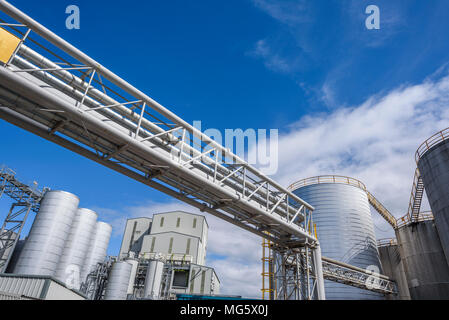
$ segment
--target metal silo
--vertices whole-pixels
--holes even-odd
[[[150,260],[148,266],[145,283],[144,292],[144,298],[155,300],[159,299],[162,282],[162,278],[164,267],[164,262],[160,260]]]
[[[139,261],[135,259],[128,258],[128,259],[123,260],[131,265],[132,267],[131,275],[129,279],[129,283],[127,292],[129,296],[134,294],[134,291],[135,281],[138,269],[139,263]]]
[[[111,237],[112,229],[111,225],[103,222],[97,222],[93,235],[92,235],[90,247],[87,253],[86,259],[85,259],[81,273],[81,282],[85,282],[87,277],[89,273],[95,270],[98,263],[103,263],[107,255],[107,250],[109,243]]]
[[[396,239],[390,239],[392,240],[379,241],[378,246],[379,253],[382,266],[383,274],[387,276],[391,279],[396,282],[398,293],[397,295],[391,295],[387,298],[394,300],[409,300],[411,299],[406,275],[404,265],[401,258],[400,253],[399,247]]]
[[[69,237],[66,242],[63,254],[59,263],[58,266],[55,277],[59,280],[72,288],[79,290],[81,285],[81,270],[83,266],[91,243],[92,237],[96,224],[98,215],[94,211],[87,209],[78,209],[73,223]]]
[[[449,299],[449,270],[434,221],[432,215],[421,215],[421,221],[414,223],[409,222],[399,226],[396,232],[400,252],[407,278],[410,293],[412,300],[445,300]]]
[[[129,284],[133,266],[129,263],[122,261],[124,262],[115,262],[109,275],[104,298],[106,300],[127,300],[128,288]]]
[[[435,220],[436,227],[438,231],[443,249],[445,253],[447,264],[449,264],[449,128],[436,134],[421,145],[416,154],[416,158],[421,176],[423,180],[426,192]]]
[[[311,204],[315,209],[313,213],[313,221],[316,225],[323,256],[361,268],[381,272],[381,266],[368,198],[364,184],[357,180],[351,178],[338,176],[322,176],[303,180],[293,184],[290,188],[295,194],[305,201]],[[325,281],[326,300],[373,300],[384,299],[383,295],[365,290],[329,281]]]
[[[62,191],[52,191],[47,192],[41,203],[39,212],[36,217],[29,234],[23,249],[18,259],[14,272],[15,274],[54,276],[61,257],[64,251],[65,244],[70,234],[72,224],[76,214],[79,201],[78,197],[70,193]]]

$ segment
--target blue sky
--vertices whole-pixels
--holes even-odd
[[[427,136],[445,127],[447,113],[442,109],[419,109],[420,105],[434,106],[434,92],[439,92],[439,101],[444,101],[446,65],[449,60],[449,42],[446,34],[449,29],[449,2],[445,0],[310,0],[282,1],[260,0],[196,1],[91,1],[15,0],[13,4],[188,121],[202,120],[204,128],[252,128],[279,129],[284,141],[307,137],[307,132],[335,132],[318,126],[323,122],[339,124],[339,115],[357,121],[357,110],[377,110],[382,115],[382,101],[393,101],[389,110],[395,110],[396,97],[420,111],[419,134],[401,144],[407,146],[406,159],[413,159],[412,153]],[[73,192],[80,197],[82,207],[97,208],[102,219],[114,220],[158,209],[172,208],[174,201],[162,194],[8,124],[0,120],[0,162],[14,168],[25,181],[39,180],[40,185]],[[304,163],[304,172],[297,172],[292,176],[280,173],[279,179],[285,184],[312,174],[345,173],[349,175],[358,174],[372,185],[381,195],[385,194],[385,202],[400,212],[408,203],[407,193],[412,181],[413,162],[392,157],[390,169],[405,167],[407,172],[388,183],[402,195],[399,204],[375,178],[376,172],[356,169],[359,141],[340,146],[345,153],[338,165],[330,161],[313,168]],[[65,29],[65,8],[71,4],[79,5],[81,12],[81,30]],[[365,8],[370,4],[378,5],[381,13],[381,30],[365,29]],[[313,145],[307,145],[308,150],[319,155],[321,160],[334,157],[332,152],[321,154],[331,139],[321,138]],[[383,124],[389,123],[390,114],[376,123],[378,130],[366,139],[372,141],[381,136]],[[117,254],[120,244],[120,230],[116,230],[110,249],[110,254]],[[226,260],[227,256],[217,249],[211,253],[210,259]],[[416,91],[429,93],[427,99],[410,99]],[[3,198],[0,205],[2,219],[8,207],[8,202]],[[401,149],[393,145],[385,158]],[[341,127],[349,130],[356,127],[349,121]],[[286,155],[285,167],[296,160]],[[391,130],[399,139],[405,132]],[[427,118],[429,114],[435,115],[435,119]],[[395,125],[384,129],[403,127]],[[336,139],[335,145],[345,139]]]

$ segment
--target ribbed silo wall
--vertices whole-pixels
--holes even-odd
[[[398,245],[388,245],[386,246],[382,246],[378,248],[381,262],[382,266],[383,274],[387,276],[396,282],[398,293],[397,295],[390,295],[387,299],[396,300],[409,300],[411,299],[404,267],[400,254],[399,247]]]
[[[418,163],[418,166],[423,180],[427,196],[435,219],[436,227],[438,231],[445,255],[447,263],[449,264],[449,140],[445,140],[430,149],[425,153],[422,156]]]
[[[108,278],[107,286],[105,292],[105,300],[126,300],[131,275],[133,267],[130,263],[124,262],[116,262],[113,266]]]
[[[449,299],[449,270],[434,221],[431,220],[407,225],[396,230],[399,247],[407,278],[410,293],[412,300],[432,300],[441,299],[445,300]]]
[[[109,224],[102,222],[96,222],[95,228],[90,245],[90,247],[86,256],[81,273],[81,283],[85,282],[88,275],[93,271],[94,271],[98,263],[103,263],[107,255],[107,250],[111,236],[112,232],[112,228]]]
[[[81,270],[85,262],[97,221],[98,214],[93,211],[88,209],[78,209],[67,241],[60,262],[59,262],[55,277],[59,280],[72,288],[79,290],[81,285]]]
[[[14,272],[15,274],[30,275],[54,276],[61,257],[64,251],[65,245],[70,233],[71,229],[77,210],[79,202],[78,197],[70,193],[62,191],[49,191],[45,196],[41,203],[39,212],[35,219],[23,249],[18,259]]]
[[[318,238],[320,242],[323,256],[365,269],[374,266],[381,271],[381,266],[370,208],[366,192],[359,188],[348,184],[328,183],[305,186],[294,190],[295,194],[316,208],[313,214],[313,221],[317,226]],[[326,300],[373,300],[384,299],[383,295],[365,290],[325,280]]]
[[[19,240],[17,243],[12,255],[9,263],[6,270],[6,273],[13,273],[16,266],[21,253],[25,245],[26,240]]]

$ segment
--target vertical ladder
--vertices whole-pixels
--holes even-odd
[[[273,269],[273,265],[274,261],[273,257],[272,248],[273,245],[272,242],[264,238],[263,237],[262,250],[263,248],[262,263],[262,300],[274,300],[275,294],[274,276]]]

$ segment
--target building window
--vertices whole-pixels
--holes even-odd
[[[152,239],[151,249],[150,252],[153,253],[154,252],[155,242],[156,238],[154,236]]]
[[[188,288],[189,276],[189,271],[187,270],[174,270],[173,279],[173,287],[176,287],[186,289]]]
[[[188,239],[187,242],[186,254],[189,255],[190,253],[191,243],[191,239]]]
[[[160,227],[163,227],[164,223],[164,217],[161,218]]]
[[[177,223],[176,227],[179,228],[180,226],[181,218],[177,218]]]
[[[172,252],[173,247],[173,243],[174,239],[172,238],[170,238],[170,241],[168,253],[171,254]]]
[[[196,228],[197,224],[197,220],[196,217],[193,221],[193,228]]]

